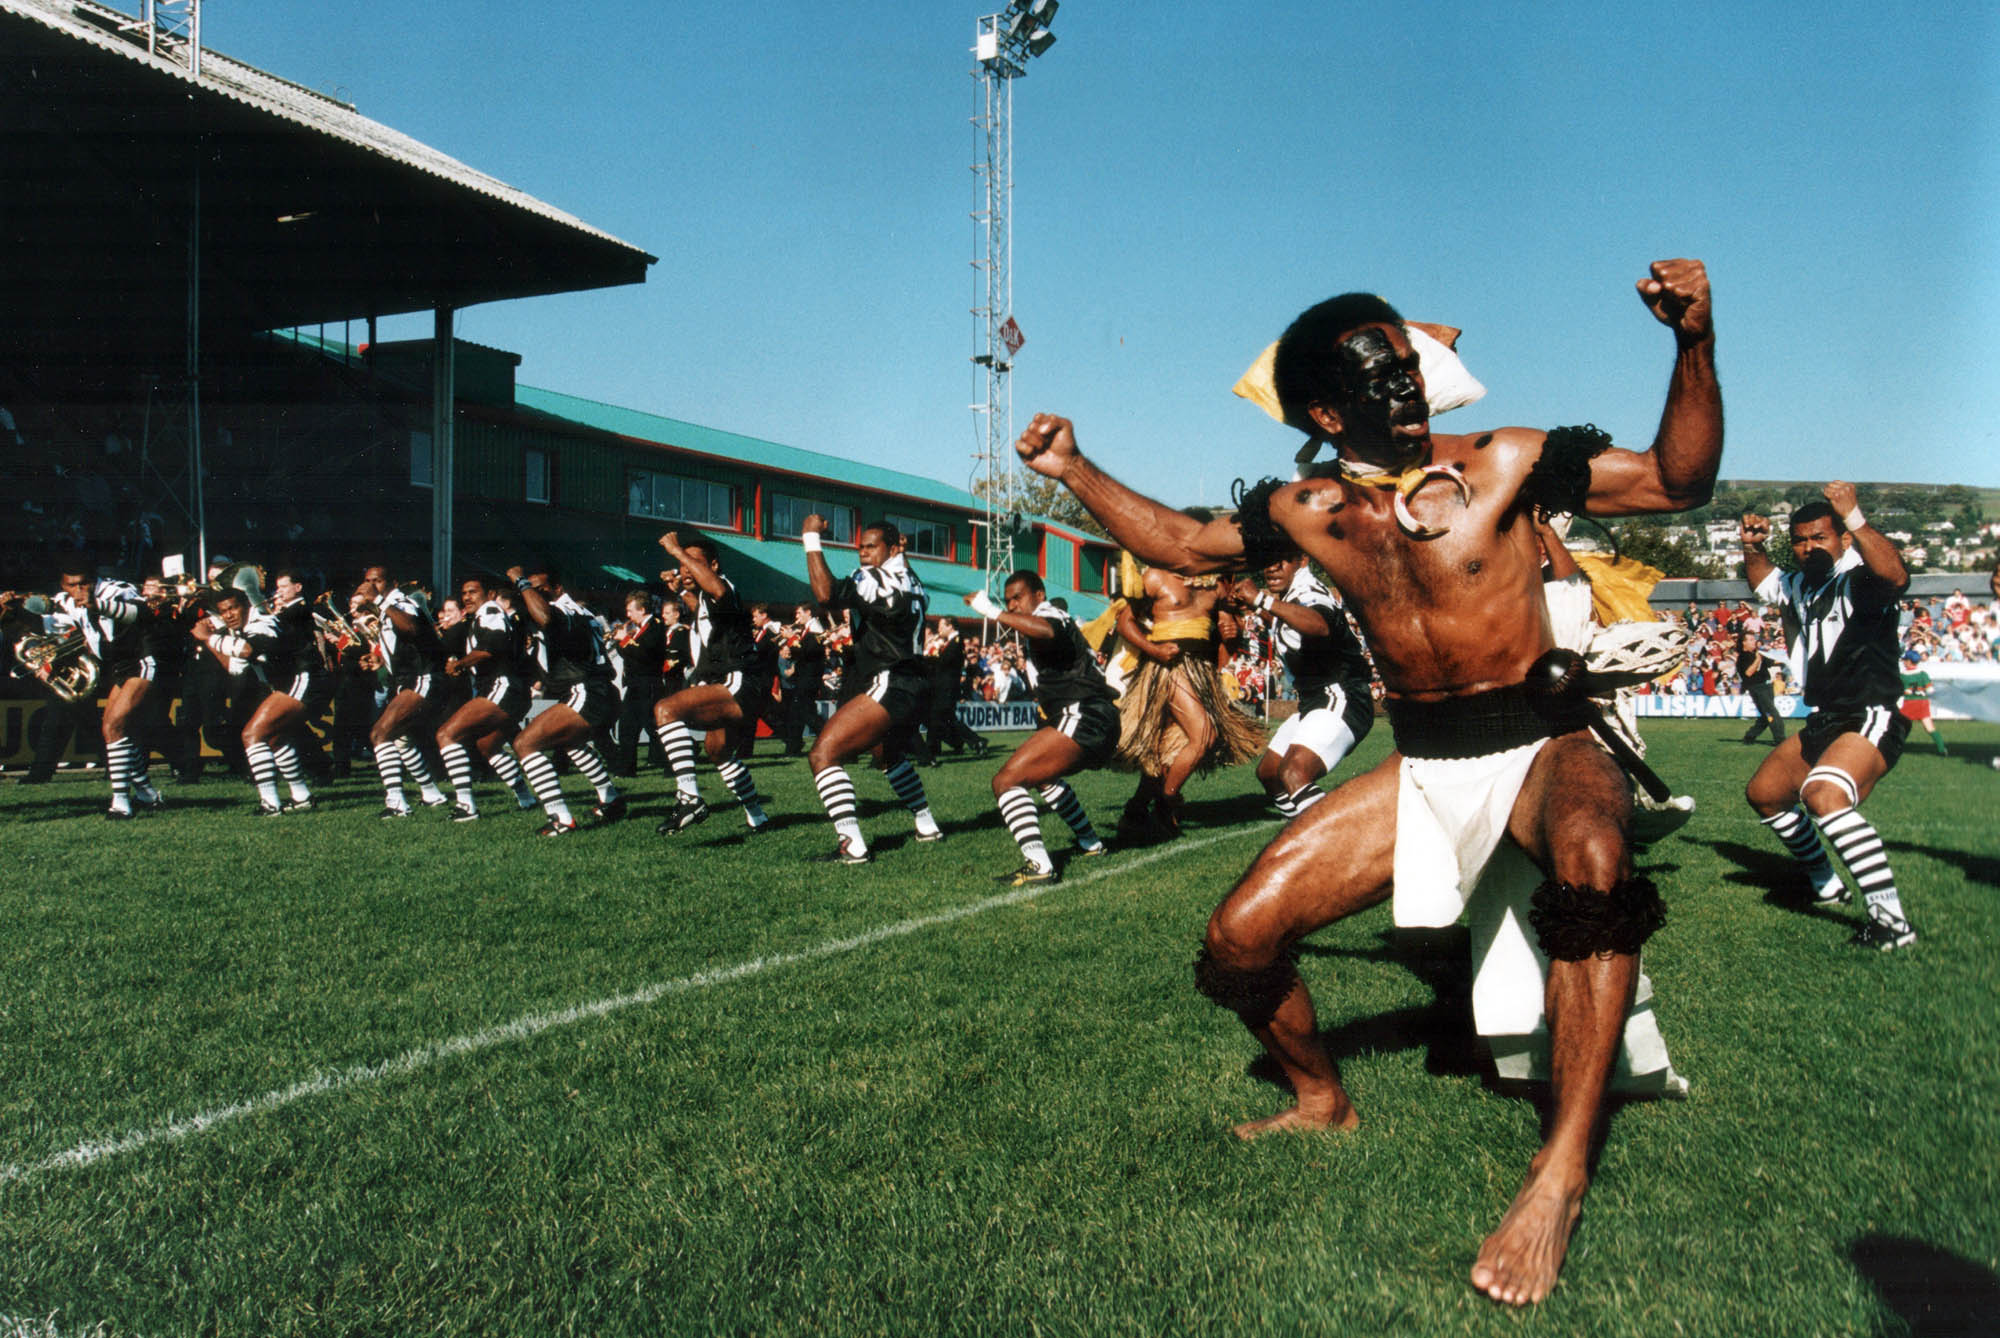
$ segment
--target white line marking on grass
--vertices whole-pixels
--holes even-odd
[[[292,1085],[207,1110],[185,1118],[146,1125],[111,1138],[85,1141],[42,1159],[0,1166],[0,1186],[54,1171],[76,1170],[157,1144],[178,1142],[249,1116],[263,1114],[312,1098],[419,1072],[448,1059],[476,1053],[687,992],[722,985],[794,965],[845,954],[881,942],[1031,901],[1052,891],[1095,883],[1166,859],[1273,827],[1261,822],[1202,838],[1180,841],[1110,867],[1099,868],[1060,883],[1004,893],[949,910],[905,920],[793,952],[755,958],[556,1011],[531,1013],[492,1027],[413,1048],[387,1060],[316,1073]]]

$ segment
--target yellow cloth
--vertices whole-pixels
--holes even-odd
[[[1659,620],[1661,616],[1650,607],[1647,599],[1664,574],[1659,570],[1634,559],[1620,557],[1614,559],[1588,552],[1571,555],[1590,582],[1594,615],[1599,623],[1607,627],[1619,622],[1643,622]]]
[[[1212,614],[1198,614],[1155,623],[1147,634],[1149,639],[1155,642],[1182,640],[1207,640],[1214,636],[1214,624]]]

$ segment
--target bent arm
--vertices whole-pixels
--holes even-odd
[[[1704,505],[1711,499],[1723,446],[1723,416],[1711,338],[1679,346],[1658,434],[1651,448],[1641,453],[1613,447],[1592,461],[1587,514],[1611,516],[1681,511]]]
[[[1309,606],[1275,599],[1265,611],[1308,638],[1325,638],[1331,634],[1331,627],[1324,610]]]
[[[1909,575],[1896,545],[1870,523],[1864,523],[1860,528],[1850,532],[1855,547],[1860,553],[1864,565],[1870,573],[1900,596],[1909,586]]]
[[[1594,515],[1630,515],[1685,510],[1706,504],[1712,496],[1723,444],[1723,411],[1715,365],[1711,297],[1705,267],[1697,260],[1655,261],[1647,278],[1639,282],[1639,293],[1656,317],[1675,334],[1676,356],[1658,432],[1652,446],[1642,453],[1612,449],[1593,460],[1587,512]]]

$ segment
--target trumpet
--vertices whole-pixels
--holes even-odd
[[[352,620],[340,612],[333,602],[331,591],[320,595],[310,607],[323,663],[329,669],[337,669],[340,655],[349,645],[364,645],[368,654],[379,654],[380,627],[378,618],[371,613],[353,611]]]
[[[93,698],[101,669],[100,661],[88,648],[83,632],[79,627],[60,634],[30,634],[16,642],[15,653],[19,661],[32,675],[66,702]]]

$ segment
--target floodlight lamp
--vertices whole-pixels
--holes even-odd
[[[1059,8],[1059,0],[1030,0],[1024,9],[1036,22],[1045,27],[1049,26]]]
[[[1011,41],[1026,39],[1037,25],[1037,21],[1025,11],[1012,14],[1007,26],[1007,37]]]
[[[1027,49],[1030,56],[1038,56],[1044,54],[1056,41],[1055,35],[1046,28],[1039,28],[1027,40]]]

